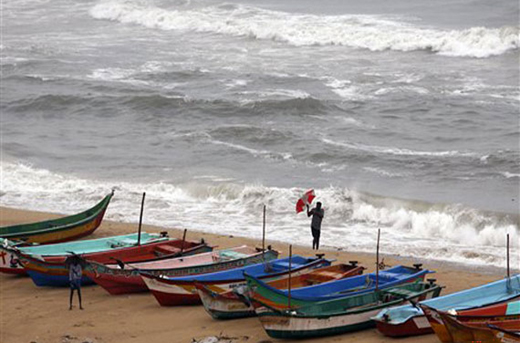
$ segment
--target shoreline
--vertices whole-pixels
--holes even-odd
[[[446,268],[466,271],[469,270],[473,272],[499,276],[507,274],[506,259],[506,250],[504,247],[504,266],[500,267],[489,265],[483,265],[427,258],[423,259],[409,255],[397,255],[389,253],[379,253],[383,258],[387,258],[405,263],[412,260],[434,267]],[[42,212],[2,206],[0,206],[0,222],[1,226],[11,225],[23,223],[18,221],[18,216],[3,218],[1,214],[5,211],[18,213],[22,216],[28,214],[40,218],[35,220],[42,220],[63,217],[63,214],[47,212]],[[374,242],[374,252],[358,251],[354,250],[350,251],[340,248],[323,245],[319,252],[343,252],[363,256],[367,259],[376,254],[375,250],[376,242]],[[188,229],[188,233],[203,236],[205,235],[212,236],[236,238],[255,242],[261,239],[244,236],[212,233],[193,229]],[[137,232],[138,222],[115,221],[103,219],[103,223],[111,223],[119,225],[125,225],[125,230],[117,234],[125,234]],[[178,232],[181,238],[184,228],[169,227],[170,228],[149,224],[143,224],[142,227],[154,232],[166,231],[171,232]],[[511,274],[520,273],[520,256],[510,255],[510,266]],[[280,240],[266,238],[266,242],[275,243],[280,246],[285,245],[287,250],[290,243]],[[101,232],[99,227],[91,236],[81,239],[97,238],[109,235]],[[302,249],[309,248],[306,246],[293,244],[293,247],[298,247]],[[309,233],[309,247],[312,239]],[[132,226],[135,226],[135,231],[131,230]]]
[[[74,297],[74,311],[68,311],[69,289],[36,287],[29,278],[0,275],[0,341],[8,343],[54,343],[59,342],[76,343],[155,342],[189,343],[196,339],[212,336],[236,337],[233,343],[287,342],[287,340],[275,340],[267,336],[256,317],[227,321],[217,321],[212,319],[201,306],[161,307],[150,293],[111,296],[98,286],[83,287],[83,297],[84,311],[77,310],[77,298]],[[492,267],[470,267],[449,262],[427,261],[395,256],[382,255],[386,263],[393,266],[400,264],[409,265],[418,262],[423,264],[423,268],[437,271],[429,277],[435,278],[439,284],[446,286],[442,295],[473,287],[505,277],[501,269]],[[188,230],[187,239],[204,239],[211,244],[223,248],[244,244],[261,247],[261,241],[256,239]],[[0,226],[55,218],[61,215],[0,207]],[[298,342],[361,342],[370,343],[395,341],[381,335],[374,329],[354,333],[322,338],[303,340]],[[371,273],[375,267],[375,254],[321,249],[329,259],[335,259],[336,263],[356,260]],[[89,239],[135,232],[138,225],[119,222],[104,221]],[[182,237],[183,229],[143,225],[143,231],[154,232],[167,230],[172,237]],[[433,343],[438,341],[433,334],[398,340],[404,343]],[[287,256],[289,244],[267,239],[265,243],[280,251],[280,256]],[[308,256],[315,255],[310,247],[293,245],[293,253]]]

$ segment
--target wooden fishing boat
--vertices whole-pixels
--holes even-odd
[[[185,250],[181,254],[191,254],[195,253],[201,249],[205,250],[210,249],[205,242],[185,241],[182,239],[171,239],[167,237],[158,237],[154,240],[150,240],[144,243],[141,235],[141,244],[138,246],[136,241],[131,245],[115,247],[109,250],[90,253],[81,254],[82,259],[96,261],[102,263],[110,263],[116,260],[129,263],[133,262],[148,261],[159,257],[178,256],[182,246]],[[68,271],[68,267],[66,261],[67,256],[47,256],[41,259],[38,256],[28,255],[15,250],[14,252],[30,277],[37,286],[42,286],[65,287],[69,286]],[[82,281],[83,284],[93,284],[93,281],[84,274]],[[80,255],[75,250],[70,252]]]
[[[224,271],[200,275],[195,275],[186,277],[162,278],[160,279],[166,281],[162,283],[162,293],[158,299],[163,307],[165,304],[168,306],[178,305],[177,300],[181,298],[183,304],[189,301],[195,303],[201,302],[195,283],[206,285],[223,292],[229,291],[234,287],[245,283],[244,273],[251,273],[262,279],[267,281],[271,279],[280,277],[288,274],[289,270],[289,257],[283,258]],[[298,275],[311,268],[315,268],[330,265],[330,261],[325,259],[316,257],[308,258],[296,255],[292,257],[291,264],[292,273]],[[154,294],[157,299],[157,293]]]
[[[501,329],[512,330],[520,330],[520,300],[515,300],[504,303],[468,310],[457,311],[453,310],[448,311],[447,314],[454,319],[466,325],[473,327],[487,327],[488,325],[492,325]]]
[[[418,281],[416,282],[356,295],[318,302],[305,306],[294,308],[289,303],[287,309],[275,309],[261,302],[259,306],[255,308],[260,321],[268,335],[274,338],[307,338],[333,335],[361,330],[376,326],[371,318],[384,308],[398,305],[408,301],[417,301],[438,296],[442,288],[434,283],[426,283]]]
[[[4,227],[0,227],[0,237],[6,239],[20,241],[27,243],[34,243],[45,244],[70,241],[89,235],[97,229],[101,223],[104,216],[105,212],[114,193],[113,192],[108,195],[95,206],[83,212],[73,215],[61,218],[34,223],[17,225]]]
[[[514,331],[505,329],[494,325],[488,324],[485,326],[475,326],[460,322],[448,313],[431,309],[432,315],[440,317],[445,325],[446,331],[450,334],[451,342],[456,343],[476,342],[497,343],[505,343],[520,342],[520,326],[514,327]]]
[[[121,266],[117,264],[104,264],[88,260],[88,264],[85,270],[86,275],[103,288],[109,293],[114,295],[143,292],[149,292],[148,288],[140,275],[140,271],[150,275],[166,277],[176,277],[209,273],[232,267],[232,264],[223,263],[240,256],[249,256],[258,254],[258,250],[244,245],[242,246],[226,249],[179,258],[171,258],[145,262],[133,263]]]
[[[149,289],[161,306],[168,306],[185,305],[200,304],[200,299],[194,284],[194,279],[198,279],[208,276],[222,275],[223,271],[233,270],[233,273],[227,274],[228,280],[232,280],[237,278],[237,274],[241,274],[241,268],[252,265],[258,265],[263,268],[263,263],[277,258],[279,252],[272,250],[266,251],[247,256],[239,256],[231,260],[213,265],[202,266],[199,268],[208,268],[214,271],[219,271],[212,273],[206,273],[202,275],[192,275],[185,277],[181,277],[171,278],[151,275],[141,271],[141,276]]]
[[[246,283],[236,284],[230,290],[221,287],[218,283],[208,282],[194,282],[205,310],[215,319],[226,319],[247,317],[256,315],[254,308],[244,296],[247,288]],[[361,275],[365,268],[357,265],[357,261],[349,265],[345,264],[339,264],[331,266],[326,266],[319,268],[307,269],[299,273],[292,272],[290,279],[291,288],[300,288],[334,280],[337,280],[357,275]],[[271,281],[265,281],[269,286],[281,289],[287,289],[289,286],[289,275],[285,274],[278,277],[274,277]]]
[[[423,302],[421,304],[443,311],[454,310],[458,311],[492,305],[506,302],[520,298],[520,274],[509,279],[498,280],[494,282],[470,289],[461,291]],[[434,329],[432,326],[437,326],[440,336],[438,337],[446,337],[444,342],[449,342],[449,337],[442,334],[443,329],[443,325],[432,324],[425,315],[420,307],[415,307],[411,305],[404,306],[384,310],[373,319],[377,324],[377,328],[382,334],[393,337],[412,336],[421,334],[432,333]]]
[[[95,239],[45,245],[23,246],[21,247],[7,240],[3,240],[2,245],[0,245],[0,271],[9,274],[27,274],[13,249],[14,247],[20,252],[26,255],[37,256],[41,259],[49,259],[53,257],[64,260],[68,256],[70,251],[80,254],[89,254],[104,251],[109,251],[118,248],[136,246],[138,239],[138,234],[129,234]],[[168,237],[162,237],[156,234],[142,233],[141,238],[142,245],[151,242],[166,241]]]
[[[373,292],[376,287],[376,273],[372,273],[364,275],[356,276],[340,280],[337,280],[316,285],[291,290],[290,294],[292,307],[297,307],[309,305],[315,302],[329,300],[366,293]],[[276,309],[283,309],[287,308],[289,295],[288,290],[278,289],[269,285],[258,279],[247,274],[246,278],[249,290],[248,295],[254,307],[257,300]],[[432,271],[420,269],[418,264],[416,268],[398,266],[379,272],[378,283],[378,288],[383,289],[390,288],[402,284],[415,282],[424,279],[425,274],[432,273]]]

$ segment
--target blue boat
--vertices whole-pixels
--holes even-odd
[[[183,304],[197,304],[201,302],[196,286],[196,283],[208,284],[210,288],[216,291],[223,292],[228,291],[240,285],[245,284],[244,273],[251,273],[262,279],[269,279],[288,274],[289,270],[289,257],[243,267],[230,270],[206,274],[167,278],[168,277],[158,277],[142,272],[141,275],[147,286],[162,306],[173,306]],[[296,255],[292,257],[291,264],[291,273],[297,273],[302,272],[310,268],[316,268],[330,265],[331,261],[321,258],[307,258]]]
[[[310,304],[314,302],[323,301],[347,297],[372,292],[376,289],[376,273],[370,273],[365,275],[355,276],[345,279],[332,281],[316,285],[294,289],[290,292],[291,304],[298,307]],[[428,270],[402,266],[398,266],[379,272],[378,289],[385,289],[406,283],[415,282],[423,279],[426,274],[435,272]],[[249,287],[254,289],[255,299],[259,296],[264,301],[275,307],[279,305],[282,307],[287,306],[288,300],[288,290],[278,289],[268,285],[266,283],[251,275],[246,275]]]
[[[457,311],[485,306],[508,301],[516,298],[520,298],[520,274],[512,277],[500,280],[477,287],[450,294],[440,297],[418,303],[440,311]],[[419,306],[407,305],[403,306],[386,309],[373,318],[380,332],[388,336],[396,337],[401,336],[410,336],[434,332],[433,331],[423,311]]]
[[[261,279],[287,273],[289,269],[289,257],[269,261],[265,263],[261,263],[234,269],[211,273],[198,275],[194,275],[183,277],[178,277],[166,278],[171,281],[180,282],[186,281],[190,282],[209,283],[213,284],[235,282],[241,281],[245,282],[244,273],[254,276]],[[313,257],[304,257],[297,255],[293,255],[291,262],[291,272],[296,273],[300,270],[311,266],[315,268],[320,267],[328,266],[332,263],[330,260]]]

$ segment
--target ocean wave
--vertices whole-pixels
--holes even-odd
[[[225,5],[205,7],[197,9],[165,9],[139,2],[124,0],[102,1],[90,9],[91,16],[97,19],[116,21],[127,24],[135,24],[154,29],[213,33],[264,40],[274,40],[297,46],[322,45],[339,45],[376,51],[388,50],[407,51],[427,50],[447,56],[477,57],[482,58],[504,54],[508,51],[515,50],[520,46],[519,27],[508,26],[499,28],[471,27],[467,29],[449,31],[418,27],[408,23],[389,20],[379,16],[358,15],[321,16],[305,14],[292,14],[239,5]]]
[[[412,156],[435,157],[450,157],[454,156],[465,157],[474,157],[475,154],[467,152],[460,152],[455,150],[445,151],[420,151],[402,148],[390,147],[370,146],[356,143],[340,142],[325,138],[321,138],[322,142],[326,143],[326,144],[354,150],[359,150],[372,153],[382,154],[386,154],[404,156]]]
[[[120,181],[89,180],[70,175],[64,175],[18,163],[1,161],[0,166],[2,184],[1,205],[32,210],[66,213],[74,213],[89,207],[112,189],[116,188],[116,194],[107,211],[107,219],[135,223],[139,217],[141,194],[145,190],[147,194],[144,222],[165,227],[184,227],[209,232],[257,238],[261,237],[262,207],[267,204],[267,237],[278,241],[309,245],[309,219],[303,214],[296,214],[294,209],[296,200],[306,189],[272,187],[256,184],[246,184],[225,182],[225,176],[219,175],[194,177],[190,183],[174,184],[161,182],[135,183]],[[473,264],[503,266],[503,259],[506,233],[511,236],[512,256],[518,256],[519,246],[518,215],[479,211],[459,205],[439,204],[383,197],[345,188],[330,187],[315,190],[326,211],[322,236],[324,246],[353,251],[373,251],[378,228],[382,229],[382,253],[413,257],[419,259],[434,259]]]

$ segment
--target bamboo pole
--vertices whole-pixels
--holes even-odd
[[[262,258],[265,264],[265,238],[266,220],[266,205],[264,205],[263,208],[263,222],[262,241]]]
[[[145,196],[146,194],[144,191],[143,193],[141,207],[139,223],[138,232],[138,241],[137,245],[140,246],[141,244],[141,236],[142,222],[144,207]]]
[[[291,278],[292,260],[292,245],[290,245],[289,248],[289,269],[288,288],[288,307],[290,310],[291,306]]]
[[[376,293],[378,291],[379,283],[379,254],[380,236],[380,229],[378,229],[377,243],[376,254],[376,284],[375,289]]]
[[[180,253],[182,254],[184,249],[185,242],[187,230],[185,227],[184,231],[181,245],[181,249]]]
[[[510,278],[510,241],[509,237],[510,238],[509,234],[507,234],[507,277]]]

